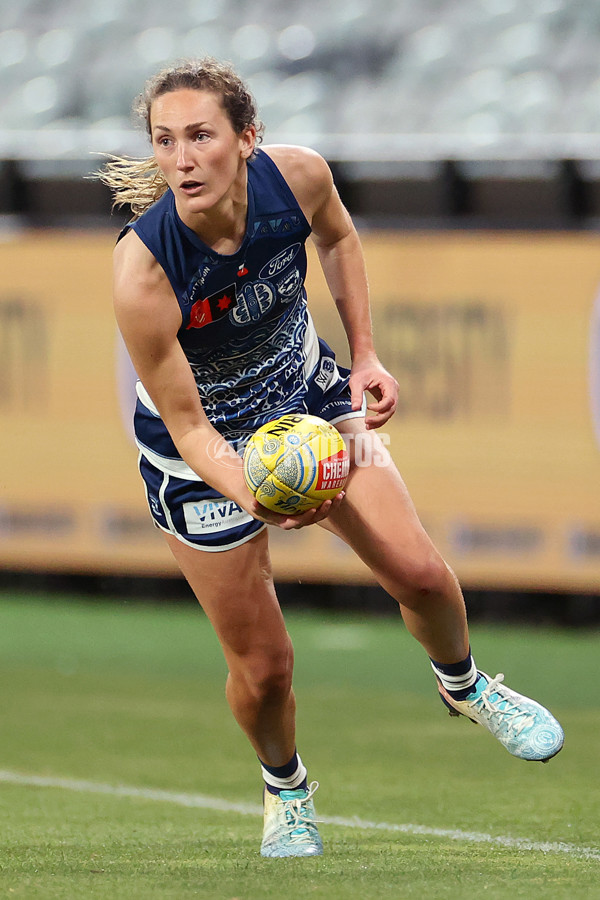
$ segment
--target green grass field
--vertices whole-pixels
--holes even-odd
[[[478,664],[492,674],[503,670],[508,684],[547,703],[562,721],[567,735],[564,751],[547,765],[514,760],[490,735],[465,720],[449,719],[437,698],[428,661],[398,620],[294,614],[286,617],[296,648],[299,748],[313,778],[322,783],[316,798],[326,852],[321,859],[264,861],[260,856],[260,779],[256,760],[229,713],[224,697],[225,669],[216,640],[203,614],[190,604],[163,607],[0,594],[1,749],[0,753],[0,897],[39,900],[94,898],[121,900],[203,897],[218,900],[421,898],[600,898],[600,792],[598,786],[600,707],[597,691],[600,634],[508,627],[472,628],[472,641]]]

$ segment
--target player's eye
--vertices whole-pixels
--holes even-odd
[[[209,139],[209,137],[208,133],[204,132],[198,132],[195,137],[196,142],[203,142]]]

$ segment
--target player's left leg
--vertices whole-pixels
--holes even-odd
[[[339,423],[337,427],[347,438],[352,460],[344,502],[320,524],[343,539],[369,567],[379,582],[399,604],[407,628],[422,645],[431,659],[442,698],[453,714],[467,716],[490,730],[511,753],[522,758],[544,760],[556,754],[562,747],[563,735],[559,724],[545,708],[505,687],[500,676],[493,679],[478,671],[471,657],[465,604],[457,578],[436,549],[421,524],[407,489],[387,450],[375,432],[366,430],[362,418],[352,418]]]
[[[320,524],[343,539],[369,567],[379,582],[400,605],[403,617],[408,629],[423,646],[431,658],[444,664],[455,664],[467,656],[469,648],[467,620],[463,596],[456,577],[434,546],[421,523],[407,489],[387,450],[375,432],[365,430],[363,418],[351,418],[336,425],[345,437],[351,457],[351,466],[343,503]]]

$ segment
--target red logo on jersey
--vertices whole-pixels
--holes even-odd
[[[185,330],[195,328],[201,328],[224,317],[231,308],[235,306],[236,300],[235,286],[231,284],[223,290],[208,297],[200,299],[193,304],[190,311],[190,320]]]

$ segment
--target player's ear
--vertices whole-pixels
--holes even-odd
[[[253,125],[249,125],[240,135],[240,145],[241,155],[243,159],[249,159],[252,155],[254,151],[256,142],[256,127]]]

